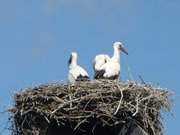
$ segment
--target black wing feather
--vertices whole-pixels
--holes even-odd
[[[84,76],[80,75],[76,78],[76,81],[89,81],[89,77],[88,76]]]
[[[70,65],[72,62],[72,54],[71,54],[68,61],[68,65]]]
[[[94,78],[97,79],[104,79],[104,76],[103,76],[105,72],[105,70],[98,70],[100,71],[95,71],[95,73]]]

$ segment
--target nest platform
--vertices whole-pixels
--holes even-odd
[[[13,135],[96,135],[100,134],[107,135],[133,135],[137,134],[142,135],[163,135],[163,127],[161,113],[163,111],[169,111],[171,104],[171,99],[170,101],[171,93],[166,89],[164,89],[147,84],[142,84],[130,82],[120,82],[114,81],[100,80],[96,81],[78,82],[74,84],[58,83],[42,85],[31,88],[27,88],[17,93],[14,98],[14,107],[10,109]],[[136,132],[142,132],[140,133],[134,133]]]

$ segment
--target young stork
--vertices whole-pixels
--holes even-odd
[[[96,55],[95,60],[94,58],[93,68],[95,72],[98,71],[102,70],[101,69],[101,66],[108,62],[110,59],[110,57],[108,55],[104,54],[98,54],[100,55]]]
[[[120,53],[121,51],[128,55],[128,53],[124,47],[124,45],[120,42],[115,42],[113,45],[114,53],[112,57],[108,59],[105,60],[107,60],[104,64],[100,66],[99,70],[95,70],[95,73],[94,78],[97,79],[106,79],[115,80],[119,78],[120,70]]]
[[[85,69],[84,69],[80,66],[77,64],[77,60],[78,56],[76,52],[72,52],[69,59],[68,63],[69,67],[69,71],[68,78],[69,82],[74,83],[76,81],[85,81],[89,80],[89,78],[88,74]]]

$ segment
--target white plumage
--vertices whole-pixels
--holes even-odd
[[[109,61],[110,59],[110,57],[108,55],[104,54],[99,54],[98,56],[97,54],[94,60],[94,66],[93,64],[94,71],[99,71],[101,69],[102,65],[103,65]]]
[[[77,60],[78,56],[76,52],[72,52],[69,59],[69,64],[68,62],[69,66],[69,71],[68,78],[69,82],[73,82],[72,83],[76,81],[84,81],[89,80],[89,76],[85,69],[84,69],[80,66],[77,64]]]
[[[98,70],[95,70],[95,73],[94,78],[97,79],[110,79],[114,80],[119,78],[120,70],[120,52],[122,51],[127,54],[128,54],[123,45],[121,42],[115,42],[113,45],[114,52],[113,56],[106,61],[106,63],[102,64]],[[98,63],[97,60],[96,63]],[[95,59],[96,61],[96,58]]]

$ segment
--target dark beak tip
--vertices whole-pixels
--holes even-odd
[[[125,48],[121,48],[121,51],[125,53],[127,56],[128,54],[128,53],[126,49]]]

